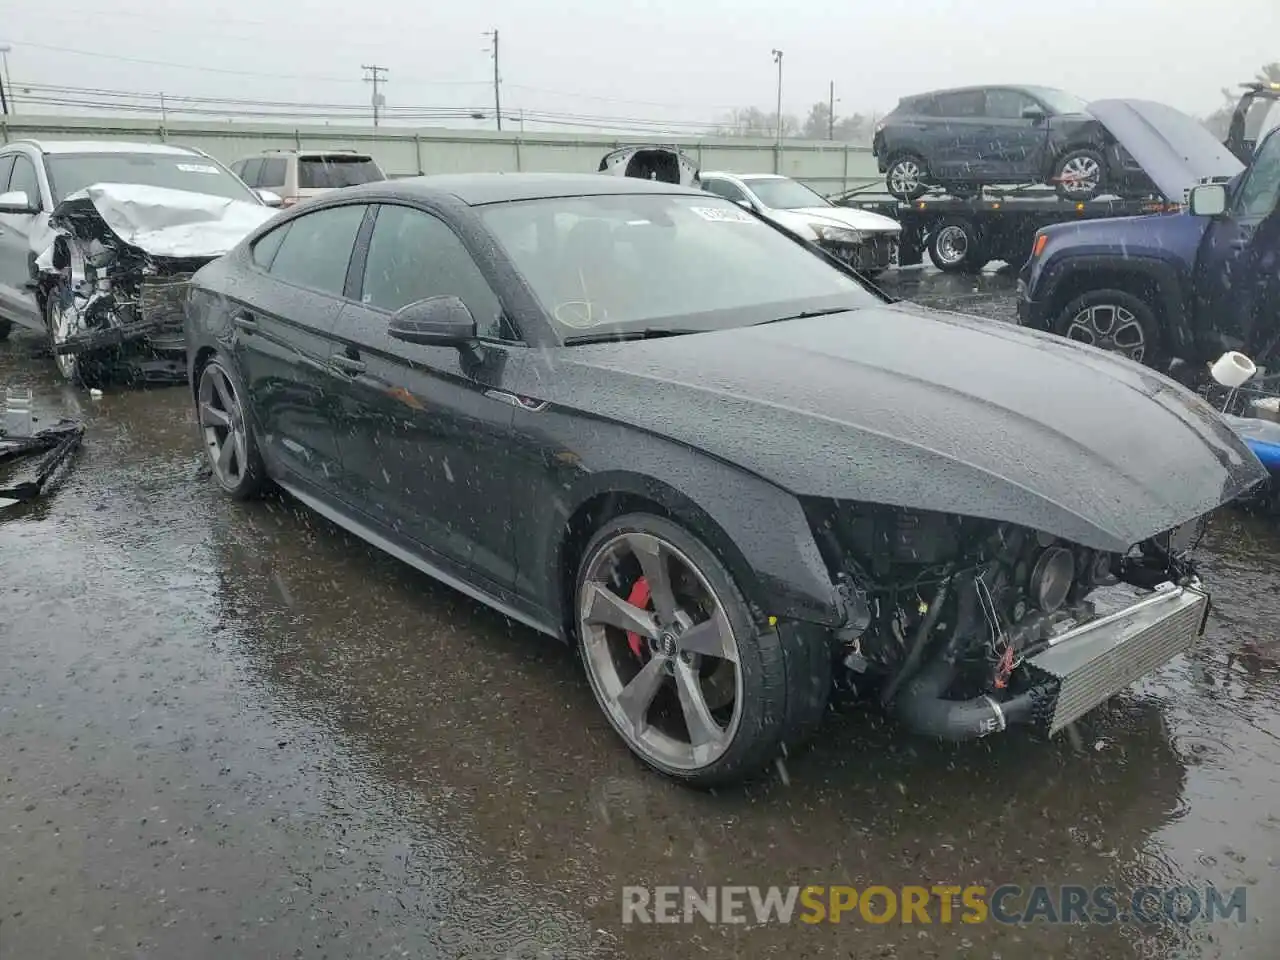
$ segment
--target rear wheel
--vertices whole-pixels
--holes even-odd
[[[252,499],[263,491],[267,482],[265,467],[245,416],[243,393],[235,376],[217,360],[211,360],[200,372],[197,389],[197,419],[214,479],[227,494],[238,500]]]
[[[908,201],[913,200],[925,193],[927,189],[928,168],[923,158],[914,154],[903,154],[894,159],[886,171],[885,179],[888,192],[897,199]]]
[[[1064,337],[1112,352],[1117,352],[1137,362],[1158,368],[1162,355],[1157,320],[1154,311],[1139,298],[1125,291],[1112,289],[1089,291],[1073,300],[1060,312],[1053,330]]]
[[[972,223],[962,218],[948,218],[940,222],[930,239],[929,250],[930,258],[936,267],[943,272],[979,272],[988,260],[976,230]]]
[[[614,729],[643,762],[674,779],[707,786],[750,775],[778,755],[782,744],[810,734],[826,702],[814,706],[811,640],[799,640],[785,648],[777,629],[756,626],[743,595],[724,566],[700,540],[669,520],[646,514],[632,514],[613,520],[596,533],[585,550],[576,583],[576,613],[580,650],[593,693]]]

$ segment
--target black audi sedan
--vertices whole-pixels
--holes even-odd
[[[892,302],[835,260],[726,200],[680,185],[599,175],[485,175],[416,178],[355,187],[285,212],[194,277],[186,315],[189,373],[195,412],[216,482],[233,498],[250,498],[272,484],[352,533],[519,622],[579,646],[590,685],[610,724],[640,759],[672,778],[705,785],[751,774],[815,735],[836,686],[876,700],[909,731],[964,741],[1023,723],[1056,732],[1198,640],[1209,601],[1190,550],[1203,515],[1264,479],[1261,465],[1207,404],[1166,378],[1113,354],[1013,326]]]

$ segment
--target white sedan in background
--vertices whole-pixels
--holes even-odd
[[[876,213],[835,205],[802,183],[777,174],[734,174],[723,172],[706,172],[699,177],[703,189],[753,210],[800,237],[816,243],[866,275],[873,276],[888,268],[895,260],[901,227],[897,221]]]

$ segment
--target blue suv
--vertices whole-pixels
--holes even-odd
[[[1183,200],[1180,212],[1052,225],[1039,230],[1017,285],[1020,323],[1121,353],[1164,372],[1197,371],[1227,350],[1241,350],[1261,365],[1276,366],[1280,358],[1280,303],[1276,300],[1280,277],[1280,128],[1261,139],[1247,167],[1197,122],[1169,108],[1158,117],[1137,115],[1124,142],[1170,200]]]

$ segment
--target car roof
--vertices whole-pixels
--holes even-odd
[[[594,173],[582,174],[538,173],[476,173],[432,175],[383,181],[343,188],[342,195],[347,198],[364,194],[390,195],[410,198],[437,199],[444,196],[452,196],[471,206],[527,200],[606,195],[650,194],[685,195],[705,198],[706,194],[697,189],[664,182]]]
[[[723,171],[710,171],[699,174],[702,179],[719,177],[736,179],[741,181],[764,180],[774,179],[779,180],[789,180],[790,178],[783,175],[771,173],[734,173]]]
[[[14,145],[25,143],[49,155],[71,154],[145,153],[164,155],[196,155],[197,151],[190,148],[167,144],[139,143],[116,141],[15,141]]]

